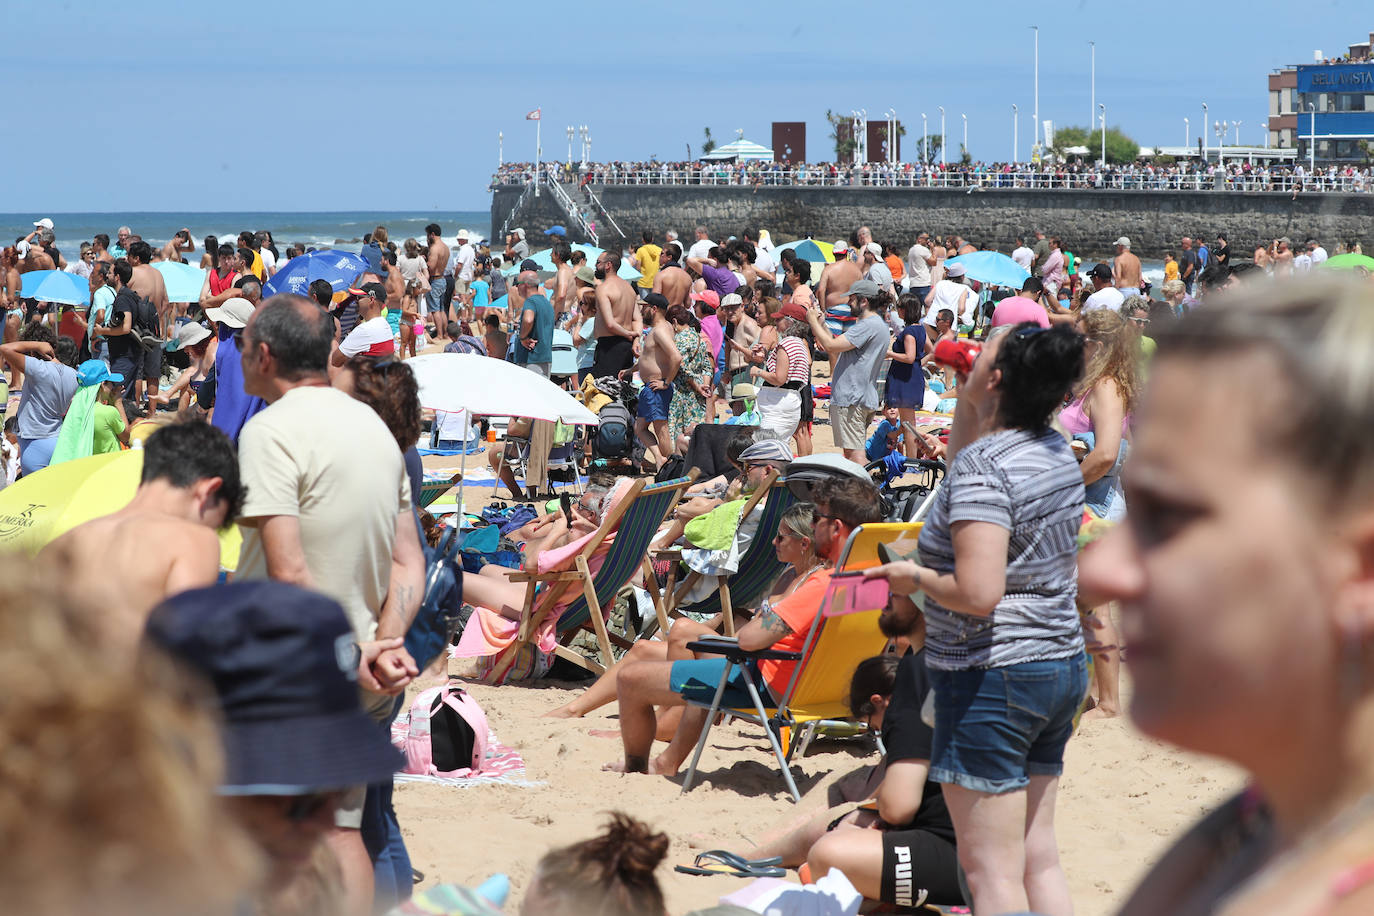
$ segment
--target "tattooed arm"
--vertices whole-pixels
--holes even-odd
[[[406,508],[398,514],[389,590],[379,617],[376,640],[384,640],[404,636],[419,609],[423,595],[425,576],[425,560],[412,510]],[[415,662],[402,646],[383,651],[372,665],[373,673],[384,689],[380,692],[394,694],[403,689],[418,672]]]
[[[791,633],[791,627],[770,607],[765,605],[754,618],[738,630],[737,635],[740,648],[746,651],[756,651],[770,647]]]

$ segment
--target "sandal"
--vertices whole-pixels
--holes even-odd
[[[781,857],[773,857],[756,860],[749,860],[737,854],[724,850],[711,850],[699,854],[695,857],[693,865],[676,865],[675,871],[691,875],[716,875],[721,874],[748,878],[783,877],[787,872],[781,865]]]

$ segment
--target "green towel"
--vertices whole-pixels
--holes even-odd
[[[60,429],[58,440],[50,465],[54,465],[67,461],[92,455],[94,432],[94,408],[101,385],[96,384],[78,389],[69,407]]]
[[[724,504],[687,522],[684,531],[685,538],[694,547],[705,550],[715,551],[728,549],[733,542],[740,522],[740,513],[747,499],[738,499]]]

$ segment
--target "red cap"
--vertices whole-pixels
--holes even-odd
[[[699,301],[705,303],[714,309],[718,309],[720,304],[719,294],[712,290],[708,289],[698,292],[691,293],[689,297],[690,301]]]
[[[967,341],[959,340],[941,340],[936,345],[933,355],[933,361],[948,366],[961,375],[967,375],[971,370],[973,363],[981,349],[981,345]]]
[[[781,305],[779,310],[779,314],[794,319],[802,321],[806,321],[808,317],[807,310],[805,307],[793,301],[789,301]]]

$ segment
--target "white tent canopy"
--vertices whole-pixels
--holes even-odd
[[[701,156],[701,160],[710,161],[734,160],[745,161],[774,161],[774,150],[742,138],[733,142],[717,147],[710,152]]]

